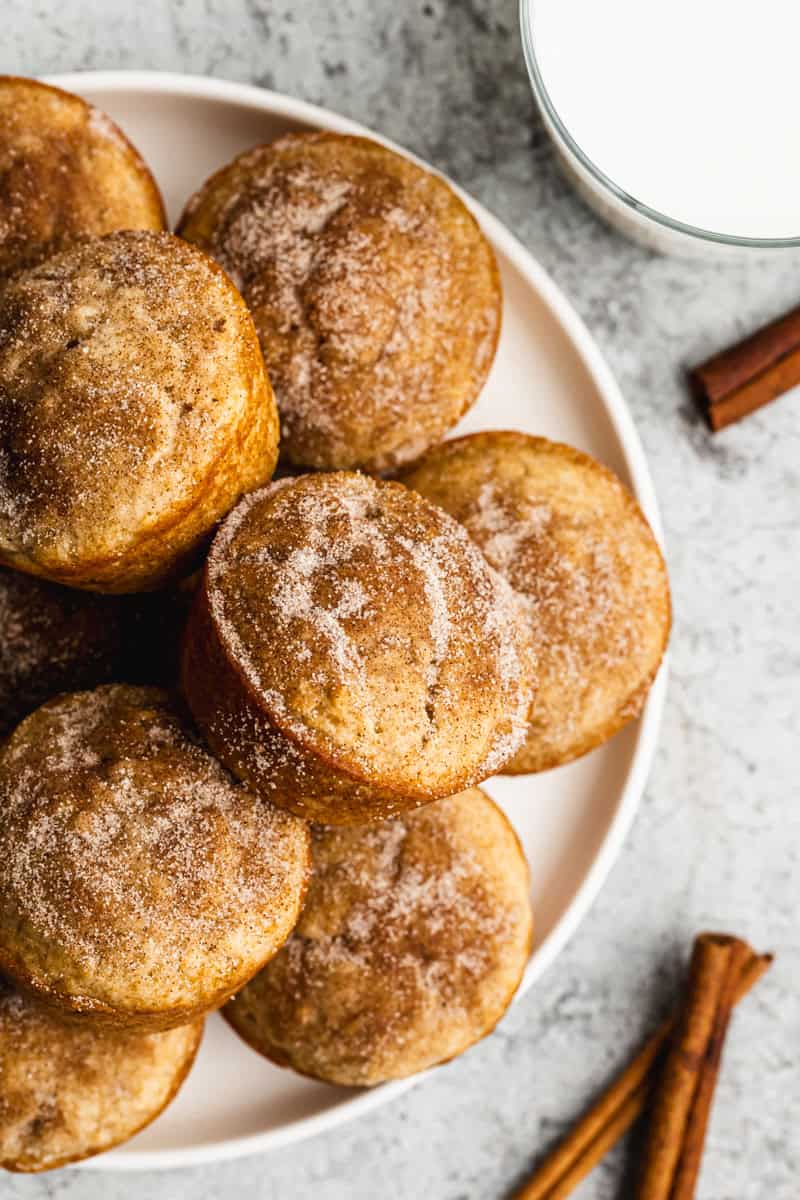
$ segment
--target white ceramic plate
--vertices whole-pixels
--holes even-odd
[[[583,323],[544,271],[514,237],[477,203],[469,201],[498,255],[505,294],[503,329],[498,354],[485,391],[457,432],[490,428],[515,428],[573,443],[606,463],[631,485],[658,533],[657,505],[641,445],[619,390]],[[642,719],[603,747],[574,764],[542,775],[492,780],[487,790],[510,813],[531,864],[537,941],[519,993],[524,993],[553,961],[588,910],[619,851],[640,798],[655,746],[666,681],[662,670]],[[360,1093],[318,1084],[272,1066],[249,1050],[217,1016],[210,1019],[196,1066],[176,1101],[154,1124],[123,1147],[83,1165],[122,1170],[190,1165],[256,1152],[304,1138],[385,1103],[411,1085],[409,1080]],[[113,115],[153,168],[174,223],[186,199],[206,177],[240,151],[291,129],[320,128],[367,134],[364,128],[317,107],[256,88],[202,78],[143,72],[110,72],[60,76],[50,80],[85,97]]]

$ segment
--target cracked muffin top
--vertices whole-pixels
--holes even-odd
[[[492,249],[466,206],[442,178],[370,139],[331,133],[291,134],[242,155],[211,177],[188,204],[177,231],[213,256],[234,279],[253,315],[281,414],[282,453],[295,464],[327,468],[390,469],[417,456],[446,433],[476,399],[491,366],[500,330],[501,300],[499,277]]]
[[[247,693],[285,738],[289,751],[310,752],[353,779],[389,786],[409,798],[448,795],[495,772],[515,749],[524,733],[532,685],[525,661],[529,650],[511,588],[492,570],[458,524],[443,511],[402,486],[349,472],[286,478],[244,499],[223,525],[210,551],[200,603],[208,605],[213,637]],[[236,753],[237,729],[227,726],[228,749]],[[225,756],[224,734],[211,744]]]
[[[168,233],[122,232],[82,243],[11,279],[0,291],[0,561],[72,586],[115,592],[152,589],[190,569],[217,522],[245,492],[270,478],[277,455],[277,414],[252,321],[240,296],[222,270],[200,251]]]
[[[77,96],[31,79],[0,75],[0,278],[38,263],[87,236],[99,236],[121,229],[161,230],[166,226],[162,199],[152,175],[139,154],[109,117]]]

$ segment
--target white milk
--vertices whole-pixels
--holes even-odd
[[[672,220],[729,237],[764,239],[800,238],[800,0],[587,0],[524,0],[533,49],[544,87],[561,122],[584,155],[622,191]],[[575,161],[562,143],[569,166],[577,169],[583,189],[619,224],[623,205]],[[628,230],[642,237],[642,216],[628,213],[637,228]]]

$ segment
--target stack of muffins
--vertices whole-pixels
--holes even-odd
[[[0,1166],[37,1172],[96,1154],[130,1137],[168,1104],[194,1061],[205,1015],[216,1008],[258,1053],[307,1075],[347,1086],[374,1085],[448,1060],[491,1031],[512,999],[531,949],[528,867],[510,823],[478,785],[491,775],[551,769],[593,749],[639,713],[667,643],[671,613],[664,561],[638,505],[612,473],[575,449],[515,432],[488,432],[441,442],[481,392],[500,334],[501,292],[494,254],[468,210],[443,180],[369,139],[296,133],[242,155],[205,182],[170,235],[156,184],[140,156],[110,119],[78,98],[29,80],[0,78],[0,1098]]]

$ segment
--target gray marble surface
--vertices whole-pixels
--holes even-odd
[[[548,974],[491,1038],[414,1091],[369,1118],[283,1152],[215,1167],[143,1177],[62,1172],[42,1179],[0,1178],[2,1200],[32,1200],[47,1196],[96,1200],[314,1196],[314,1200],[503,1198],[637,1042],[672,995],[690,937],[702,926],[729,927],[778,952],[777,966],[736,1017],[709,1137],[699,1200],[794,1200],[800,1191],[800,963],[797,924],[800,889],[800,807],[797,782],[800,685],[800,396],[789,397],[712,441],[690,412],[683,381],[683,367],[800,299],[800,272],[790,260],[704,265],[655,257],[606,230],[564,185],[533,109],[522,63],[515,0],[158,0],[3,0],[0,70],[22,73],[90,68],[169,69],[253,81],[332,107],[393,137],[451,174],[509,225],[549,270],[584,316],[619,378],[646,446],[664,515],[676,610],[670,690],[658,756],[635,828],[591,914]],[[633,1156],[630,1145],[611,1155],[582,1187],[581,1200],[605,1200],[626,1195],[625,1168]]]

